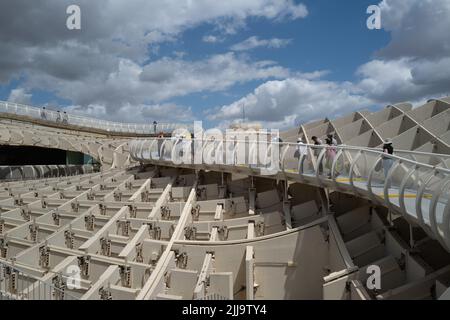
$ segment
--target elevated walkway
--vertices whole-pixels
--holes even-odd
[[[178,128],[183,128],[190,129],[189,125],[178,123],[162,123],[150,124],[122,123],[103,120],[71,114],[69,114],[65,117],[63,113],[59,113],[55,111],[26,105],[8,102],[0,101],[0,116],[3,114],[9,119],[13,118],[19,120],[30,120],[38,124],[54,127],[61,127],[72,128],[73,130],[86,131],[97,133],[112,135],[129,136],[142,136],[155,135],[161,133],[167,134]]]
[[[169,139],[147,139],[130,141],[130,152],[133,159],[142,163],[205,170],[221,171],[242,175],[271,177],[275,179],[301,182],[363,197],[388,208],[393,212],[403,215],[406,220],[421,227],[430,237],[439,241],[443,247],[450,251],[450,205],[448,200],[450,193],[450,155],[409,151],[396,151],[394,155],[388,155],[376,149],[346,146],[335,146],[335,156],[329,156],[330,147],[324,146],[306,145],[307,150],[298,155],[298,144],[290,143],[271,144],[263,152],[247,141],[195,141],[202,146],[197,151],[202,155],[208,155],[207,163],[194,164],[194,141],[184,141]],[[243,157],[239,158],[236,153],[241,145],[247,151]],[[229,143],[235,146],[230,152],[226,147]],[[279,156],[276,156],[275,148],[279,149]],[[179,157],[183,149],[183,160]],[[270,164],[267,159],[274,159]]]

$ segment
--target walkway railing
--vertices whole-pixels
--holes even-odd
[[[91,173],[98,170],[97,166],[89,165],[25,165],[23,166],[0,166],[0,182],[10,181],[25,180],[38,179],[54,177],[74,176],[75,175]]]
[[[161,132],[166,133],[170,133],[176,129],[183,128],[190,129],[191,125],[176,123],[157,123],[156,125],[152,124],[122,123],[103,120],[81,116],[73,114],[63,114],[65,113],[46,109],[9,102],[0,101],[0,112],[31,117],[37,119],[56,123],[73,125],[112,132],[142,134],[157,134]]]
[[[293,143],[279,143],[255,142],[232,140],[228,141],[220,140],[190,140],[158,139],[134,139],[130,144],[130,152],[133,160],[163,165],[244,173],[251,175],[275,175],[302,182],[320,186],[325,186],[367,198],[402,214],[409,221],[422,227],[430,237],[437,239],[450,252],[450,169],[450,155],[408,151],[395,151],[395,155],[389,155],[377,149],[350,146],[300,145]]]
[[[57,275],[53,278],[55,284],[51,284],[44,282],[33,276],[25,273],[12,265],[5,262],[0,261],[0,300],[78,300],[78,298],[65,291],[64,277]]]

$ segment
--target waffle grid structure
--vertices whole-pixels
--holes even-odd
[[[275,146],[280,152],[280,167],[270,175],[263,174],[264,165],[173,163],[173,154],[185,141],[169,139],[113,137],[103,134],[50,127],[17,120],[2,121],[0,135],[2,144],[35,145],[81,151],[94,157],[102,163],[102,171],[72,176],[43,178],[0,183],[0,299],[169,299],[358,299],[448,299],[450,283],[450,204],[449,99],[443,98],[413,109],[407,104],[392,105],[376,113],[358,112],[338,119],[317,121],[283,133],[284,143]],[[322,137],[333,132],[340,143],[332,163],[327,157],[327,147],[307,144],[306,151],[296,158],[297,144],[289,142],[300,136],[309,142],[312,135]],[[397,150],[393,156],[386,156],[378,148],[385,138],[392,138]],[[369,279],[373,265],[379,268],[381,282],[379,288],[371,286]],[[226,141],[208,141],[201,148],[218,152]],[[386,175],[381,166],[388,157],[392,164]]]

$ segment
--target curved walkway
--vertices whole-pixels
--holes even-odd
[[[206,162],[195,163],[194,142],[169,139],[146,139],[130,141],[130,152],[133,159],[142,163],[207,170],[222,171],[246,175],[271,177],[284,180],[295,181],[332,189],[364,197],[403,215],[408,221],[420,225],[432,238],[436,239],[450,252],[450,202],[448,201],[450,193],[450,155],[405,151],[396,151],[394,155],[388,155],[376,149],[339,145],[330,152],[330,147],[325,146],[305,145],[303,150],[299,151],[299,145],[291,143],[270,144],[267,148],[258,148],[257,143],[251,144],[247,141],[196,141],[201,147],[199,151],[200,157],[210,159]],[[244,147],[245,152],[241,157],[237,154],[240,147]],[[268,162],[271,158],[278,159],[274,162]],[[258,149],[264,149],[261,153]]]

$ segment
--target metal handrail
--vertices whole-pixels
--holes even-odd
[[[0,182],[5,182],[23,180],[28,180],[41,179],[47,177],[64,177],[77,175],[82,174],[90,173],[99,170],[93,165],[55,165],[54,164],[55,168],[50,168],[44,165],[26,165],[22,166],[0,166]],[[46,170],[43,168],[46,167]]]
[[[362,150],[366,152],[381,155],[385,158],[389,158],[395,160],[409,163],[415,165],[420,165],[430,169],[435,169],[443,172],[450,173],[450,169],[441,167],[434,166],[396,155],[391,155],[383,152],[375,148],[363,147],[344,145],[330,146],[326,145],[302,144],[305,147],[313,149],[324,149],[335,148],[337,152],[340,150],[355,151],[357,152]],[[206,143],[217,142],[212,140],[202,139],[191,139],[169,138],[165,137],[163,138],[150,138],[134,139],[130,141],[130,153],[140,142],[142,148],[142,142],[155,141],[171,141],[175,143],[173,146],[181,142],[195,143],[196,141]],[[431,158],[445,158],[450,160],[450,155],[446,154],[430,153],[407,150],[395,150],[395,154],[409,154],[421,156],[427,156]],[[264,141],[234,140],[227,140],[220,140],[223,144],[230,143],[260,144],[266,142]],[[299,144],[290,142],[269,142],[270,145],[279,145],[280,149],[286,147],[299,147]],[[134,159],[139,161],[139,157],[135,157],[131,154]]]
[[[10,102],[0,101],[0,112],[28,116],[34,118],[51,122],[55,122],[63,124],[68,124],[91,128],[104,130],[110,132],[138,133],[143,134],[169,133],[177,129],[184,128],[188,130],[192,130],[192,125],[180,123],[156,123],[156,132],[153,124],[123,123],[115,122],[92,118],[66,113],[67,117],[68,118],[64,119],[65,115],[49,109],[44,110],[37,107],[14,103]]]

